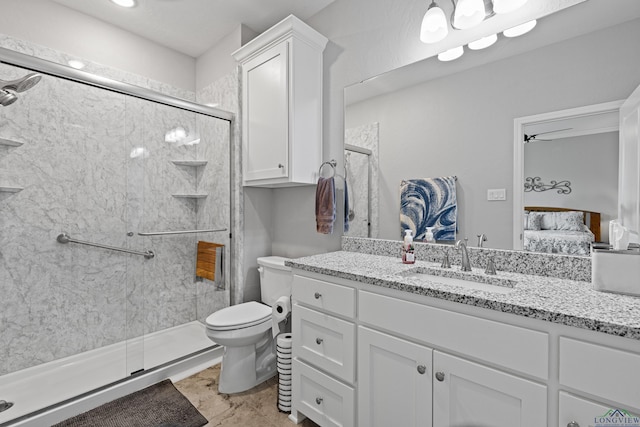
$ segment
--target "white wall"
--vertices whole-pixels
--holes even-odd
[[[342,165],[344,131],[343,108],[343,91],[345,87],[377,75],[434,55],[440,50],[474,40],[480,33],[472,31],[457,32],[439,45],[426,45],[420,42],[418,37],[422,16],[429,5],[422,0],[337,0],[305,22],[330,39],[324,54],[324,127],[323,132],[325,160],[335,159]],[[274,216],[274,234],[273,251],[277,254],[298,256],[335,250],[339,249],[341,232],[335,231],[333,235],[322,235],[315,232],[314,203],[315,187],[274,190],[274,202],[278,209],[288,214]],[[528,2],[528,17],[519,16],[521,22],[557,11],[581,2],[581,0],[556,0],[548,1]],[[333,230],[342,230],[342,221],[338,220]],[[489,25],[501,25],[500,20],[490,20]],[[341,189],[337,197],[342,198]]]
[[[512,248],[513,118],[626,98],[640,82],[640,51],[634,46],[640,38],[640,19],[605,30],[572,39],[520,55],[434,80],[388,95],[378,97],[350,107],[348,127],[376,121],[380,123],[380,199],[380,237],[399,239],[399,200],[398,187],[401,179],[451,175],[458,175],[459,230],[461,237],[467,237],[473,243],[477,234],[486,233],[489,238],[487,246],[495,248]],[[487,189],[506,188],[507,202],[487,202]]]
[[[237,67],[237,63],[231,54],[257,35],[256,33],[245,25],[239,25],[235,30],[230,33],[210,49],[197,58],[195,71],[196,77],[196,90],[201,90],[213,82],[226,75]]]
[[[571,194],[560,194],[555,190],[540,192],[524,192],[524,206],[546,206],[595,211],[601,213],[601,241],[608,242],[608,222],[617,217],[618,183],[618,131],[547,141],[538,141],[524,145],[524,177],[540,177],[543,184],[550,184],[550,180],[561,181],[568,180],[571,184]]]
[[[195,58],[189,56],[159,45],[148,40],[48,0],[1,0],[0,33],[31,42],[101,64],[140,75],[190,91],[195,91]]]

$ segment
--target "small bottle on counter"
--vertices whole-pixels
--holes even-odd
[[[435,243],[435,238],[433,232],[434,227],[427,227],[427,230],[425,234],[425,241],[428,243]]]
[[[402,262],[405,264],[411,264],[415,263],[414,245],[413,242],[412,230],[408,229],[404,231],[405,233],[402,251]]]

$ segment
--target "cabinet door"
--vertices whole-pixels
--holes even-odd
[[[565,392],[560,392],[559,397],[559,427],[586,427],[596,425],[626,425],[630,426],[635,425],[640,425],[640,416],[631,413],[622,408],[610,406],[594,402],[577,397]]]
[[[377,427],[401,426],[406,427],[427,427],[432,425],[431,403],[432,399],[432,349],[363,327],[359,327],[358,336],[358,426]]]
[[[434,380],[433,391],[433,422],[435,426],[463,427],[472,426],[513,427],[537,427],[547,425],[547,406],[546,387],[542,385],[484,366],[434,350],[433,361]]]
[[[243,65],[243,111],[245,115],[243,122],[243,168],[245,181],[286,177],[288,172],[288,145],[289,141],[288,116],[288,41],[275,46],[254,58]]]

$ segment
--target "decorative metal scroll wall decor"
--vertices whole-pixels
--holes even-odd
[[[570,181],[566,180],[560,181],[551,180],[550,184],[546,184],[542,183],[540,177],[526,177],[524,185],[524,191],[527,192],[535,191],[536,192],[542,192],[550,190],[557,190],[557,194],[567,194],[571,193],[571,185]]]

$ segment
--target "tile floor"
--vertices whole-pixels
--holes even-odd
[[[175,383],[176,388],[185,395],[209,422],[205,427],[228,427],[232,426],[253,427],[292,427],[296,425],[287,418],[289,414],[280,412],[277,407],[277,376],[245,392],[236,394],[219,394],[217,389],[220,366],[219,364]],[[307,419],[297,426],[303,427],[318,427],[311,421]]]

